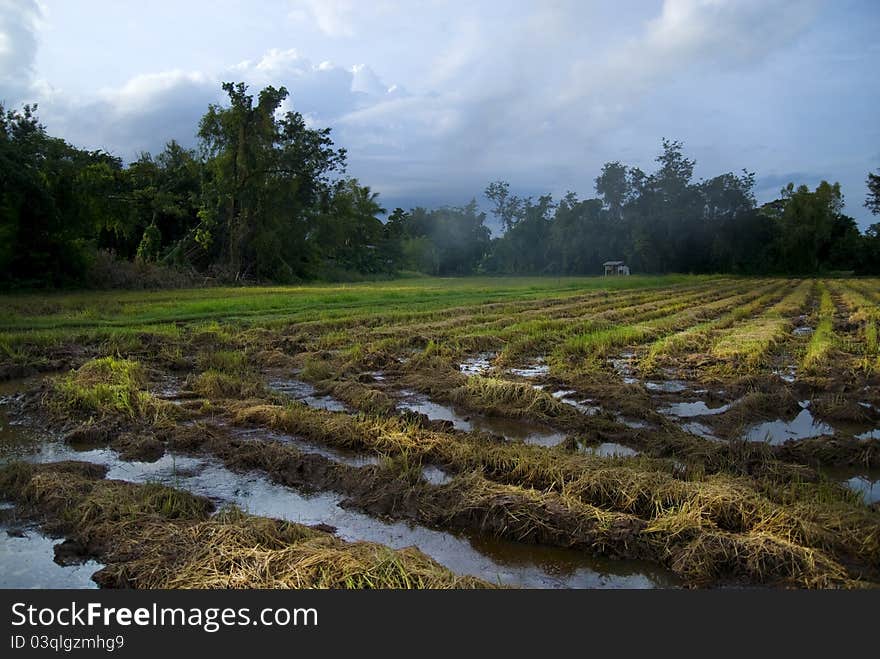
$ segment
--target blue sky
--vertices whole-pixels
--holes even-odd
[[[0,100],[7,106],[36,101],[49,131],[83,147],[103,148],[130,160],[141,150],[158,151],[170,137],[193,146],[196,123],[210,102],[221,102],[221,81],[246,80],[255,92],[264,84],[284,85],[291,91],[290,106],[304,113],[315,127],[331,126],[336,143],[349,149],[349,172],[377,191],[384,206],[459,204],[478,196],[489,180],[506,179],[520,195],[573,190],[590,197],[601,164],[614,159],[651,171],[662,137],[682,140],[700,178],[745,168],[757,173],[759,201],[771,200],[788,180],[813,186],[823,179],[841,182],[849,213],[864,227],[876,220],[863,208],[866,172],[880,168],[880,2],[873,0],[655,0],[508,2],[361,0],[154,0],[0,0]]]

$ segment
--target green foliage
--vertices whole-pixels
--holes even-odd
[[[137,259],[143,262],[153,262],[157,260],[159,251],[161,244],[161,233],[155,224],[151,224],[144,231],[142,239],[137,251]]]
[[[143,370],[138,362],[110,357],[105,357],[88,362],[78,369],[58,378],[55,383],[56,404],[62,409],[86,411],[103,415],[117,413],[132,417],[140,417],[156,410],[155,402],[148,393],[141,391],[144,381]]]
[[[309,128],[300,112],[280,111],[289,94],[285,88],[266,87],[254,98],[243,83],[224,83],[228,103],[209,106],[198,127],[199,151],[190,151],[171,140],[159,155],[142,154],[125,168],[120,159],[99,151],[83,151],[47,134],[30,105],[17,112],[0,109],[0,286],[138,286],[144,279],[134,270],[108,265],[109,254],[119,263],[162,272],[149,279],[156,282],[207,277],[211,280],[289,283],[306,279],[349,280],[386,277],[406,270],[437,276],[476,274],[600,274],[604,260],[625,260],[634,272],[710,272],[810,274],[839,270],[880,274],[880,231],[876,225],[862,235],[853,219],[844,215],[839,185],[823,182],[814,190],[789,184],[779,199],[756,209],[753,173],[726,173],[707,180],[693,181],[695,162],[684,155],[682,143],[664,139],[655,171],[648,173],[617,161],[606,163],[595,180],[596,199],[580,199],[571,191],[556,201],[549,194],[519,198],[505,181],[492,181],[483,191],[504,233],[493,239],[476,199],[461,207],[395,209],[384,223],[378,195],[355,179],[345,177],[346,151],[333,145],[329,129]],[[866,206],[876,213],[880,207],[880,175],[869,173]]]
[[[76,149],[60,139],[49,136],[35,116],[36,106],[26,106],[20,111],[6,111],[0,104],[0,244],[0,284],[42,284],[61,285],[81,280],[88,264],[88,245],[101,232],[115,232],[123,230],[116,220],[117,203],[115,195],[120,185],[121,161],[100,151],[91,152]]]
[[[473,200],[463,207],[445,207],[431,211],[417,207],[407,214],[399,214],[396,218],[403,241],[404,268],[416,269],[432,275],[460,275],[473,273],[489,251],[490,245],[490,232],[485,224],[486,214],[478,211],[477,201]]]
[[[868,189],[868,193],[866,197],[865,206],[867,208],[874,214],[880,214],[880,173],[874,174],[876,173],[869,172],[867,176],[866,183]]]

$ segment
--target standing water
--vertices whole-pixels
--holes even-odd
[[[678,582],[672,574],[653,564],[595,558],[582,551],[527,545],[474,534],[449,533],[399,521],[391,522],[340,507],[343,496],[330,492],[305,495],[273,483],[258,472],[239,473],[231,471],[214,459],[167,455],[152,463],[122,461],[114,451],[104,448],[77,451],[56,439],[43,437],[38,441],[4,441],[0,449],[0,464],[16,458],[36,462],[79,460],[102,464],[109,468],[107,478],[138,482],[158,482],[210,498],[218,505],[234,504],[251,514],[278,518],[309,525],[321,523],[336,527],[338,536],[349,541],[361,540],[376,542],[394,548],[414,546],[456,573],[473,575],[503,585],[536,588],[643,588],[676,586]],[[19,575],[8,582],[16,586],[80,588],[92,585],[85,578],[101,566],[95,563],[70,567],[56,566],[52,561],[53,541],[32,530],[28,532],[29,550],[22,551],[11,537],[0,544],[0,563],[6,573]],[[427,466],[424,476],[428,481],[441,482],[448,477],[439,470]],[[6,438],[21,434],[18,428]],[[44,575],[58,573],[46,582]]]

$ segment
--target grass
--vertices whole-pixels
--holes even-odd
[[[743,426],[793,410],[803,397],[812,397],[816,415],[858,423],[875,420],[874,412],[839,392],[859,391],[860,400],[880,405],[867,364],[877,363],[877,281],[686,277],[413,280],[354,285],[161,292],[0,297],[0,307],[9,310],[0,331],[0,374],[64,363],[79,367],[53,379],[44,400],[55,413],[49,423],[84,422],[125,458],[146,441],[151,454],[180,453],[214,457],[231,470],[258,470],[280,485],[309,492],[333,490],[362,512],[446,531],[473,533],[618,557],[653,561],[694,586],[740,583],[811,587],[855,586],[880,582],[880,521],[877,513],[840,485],[818,477],[817,465],[880,465],[880,442],[838,436],[774,446],[735,441]],[[20,505],[38,507],[73,534],[80,526],[107,542],[105,584],[150,587],[468,587],[483,583],[453,575],[417,552],[398,552],[368,543],[344,543],[322,532],[230,512],[210,518],[197,501],[161,488],[131,490],[71,467],[55,466],[50,473],[12,467],[0,480],[0,490],[25,492]],[[660,408],[681,396],[624,383],[612,362],[626,353],[634,374],[685,379],[708,395],[723,389],[731,410],[707,421],[727,442],[710,441],[686,432]],[[498,417],[552,428],[568,438],[557,447],[534,446],[479,432],[460,432],[398,409],[403,389],[413,389],[464,414]],[[252,434],[239,438],[231,429],[246,426],[271,430],[339,450],[382,456],[380,464],[357,467]],[[348,406],[350,413],[318,410],[268,390],[266,380],[300,378]],[[787,385],[770,371],[790,355],[812,379]],[[483,351],[495,353],[491,374],[466,375],[458,367],[465,359]],[[638,450],[637,457],[599,457],[579,450],[608,441]],[[817,329],[807,342],[790,331],[801,313],[811,313]],[[506,370],[540,359],[550,368],[528,380]],[[564,389],[599,410],[589,416],[551,394]],[[442,467],[452,480],[435,486],[422,478],[422,466]],[[157,399],[150,389],[183,387],[176,405]]]
[[[693,276],[633,276],[626,278],[459,278],[447,279],[429,278],[414,280],[332,285],[320,284],[286,287],[217,288],[146,292],[99,292],[28,295],[10,294],[0,296],[0,308],[6,321],[0,324],[0,331],[11,332],[17,329],[38,330],[82,328],[142,327],[177,322],[224,321],[247,319],[263,321],[277,319],[292,322],[316,319],[351,318],[380,310],[396,310],[408,313],[456,305],[482,304],[510,299],[538,299],[549,296],[582,294],[585,289],[625,290],[666,286],[707,279]]]
[[[857,336],[846,337],[844,341],[849,345],[849,352],[858,354],[858,368],[867,372],[880,372],[880,344],[878,344],[878,323],[880,323],[880,308],[877,303],[876,294],[872,295],[872,288],[867,286],[862,287],[852,282],[844,282],[840,284],[835,281],[834,286],[835,293],[839,296],[850,313],[848,320],[859,328]]]
[[[833,326],[835,310],[835,305],[830,292],[826,284],[820,282],[820,304],[818,312],[818,321],[811,338],[805,354],[801,362],[801,369],[808,373],[814,373],[820,368],[826,365],[827,360],[834,343],[834,335]]]
[[[209,518],[212,504],[206,499],[157,484],[134,484],[106,480],[84,463],[49,464],[40,466],[16,464],[0,469],[0,492],[34,511],[50,531],[63,534],[107,565],[95,577],[104,586],[148,588],[372,588],[461,588],[490,587],[487,583],[472,577],[458,577],[413,547],[397,551],[368,542],[348,543],[324,532],[297,524],[248,515],[233,507]]]
[[[146,379],[140,363],[131,360],[112,357],[104,357],[89,361],[78,369],[56,379],[54,385],[53,405],[60,411],[79,411],[103,415],[119,414],[131,417],[157,417],[167,411],[167,407],[148,393],[141,391]]]
[[[807,303],[812,289],[812,281],[802,281],[780,301],[756,318],[734,326],[722,334],[711,348],[712,356],[729,366],[749,371],[753,371],[767,365],[766,359],[771,349],[786,337],[792,325],[792,317],[799,313]]]

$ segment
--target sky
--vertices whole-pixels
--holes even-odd
[[[285,86],[291,93],[285,107],[301,112],[312,127],[330,127],[336,144],[349,150],[349,173],[378,193],[385,208],[465,204],[492,180],[506,180],[520,196],[574,191],[585,197],[594,196],[594,181],[603,163],[616,160],[652,172],[663,137],[683,141],[686,155],[696,160],[697,179],[744,169],[757,173],[756,195],[760,202],[773,200],[788,181],[813,187],[821,180],[840,181],[849,213],[864,228],[878,219],[864,208],[866,174],[880,167],[880,0],[632,0],[458,1],[429,0],[0,0],[0,103],[9,108],[36,102],[47,130],[80,147],[106,150],[129,161],[143,151],[158,152],[170,138],[194,147],[197,122],[210,103],[223,103],[222,81],[245,81],[255,95],[265,85]]]

